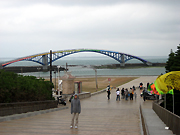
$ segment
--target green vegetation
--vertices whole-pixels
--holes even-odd
[[[166,67],[166,72],[175,71],[180,71],[180,43],[178,47],[177,45],[177,51],[174,53],[171,49],[171,53],[169,55],[168,62],[167,60],[166,65],[165,69]]]
[[[177,45],[177,51],[174,53],[171,49],[171,53],[169,55],[168,61],[166,63],[166,72],[176,71],[180,71],[180,43],[178,47]],[[174,100],[175,106],[174,104],[175,111],[174,109],[175,113],[176,114],[180,116],[180,107],[179,109],[180,101],[180,92],[179,90],[175,90],[174,88]],[[167,109],[172,112],[173,108],[173,104],[172,95],[170,94],[166,94],[166,109]],[[164,104],[161,104],[161,106],[164,106]]]
[[[52,91],[53,85],[50,81],[46,81],[43,79],[37,79],[36,77],[32,76],[25,76],[19,75],[15,73],[11,72],[7,72],[3,70],[0,70],[0,103],[5,103],[20,102],[37,101],[52,100]]]

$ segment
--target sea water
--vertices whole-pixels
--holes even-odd
[[[53,61],[53,65],[58,65],[62,67],[65,67],[66,63],[69,65],[77,65],[75,66],[68,66],[68,70],[70,71],[73,76],[94,76],[95,74],[95,72],[92,66],[96,66],[112,64],[120,64],[119,62],[109,57],[105,56],[77,56],[73,56],[69,57],[69,56],[60,59],[54,62]],[[165,72],[165,67],[134,67],[130,68],[126,68],[108,69],[97,69],[97,75],[102,76],[130,76],[149,75],[157,75],[164,74]],[[150,56],[141,56],[141,58],[153,63],[164,63],[167,61],[167,57],[165,56],[160,57]],[[21,61],[8,65],[9,66],[39,66],[39,64],[37,63],[32,62],[28,61]],[[49,77],[50,72],[33,72],[29,73],[22,73],[20,74],[27,75],[31,75],[39,77]],[[141,61],[134,59],[131,60],[126,63],[142,63]],[[3,62],[8,59],[4,59],[0,58],[2,64]],[[60,76],[64,75],[64,73],[62,70],[60,73]],[[53,77],[54,77],[58,75],[53,72]]]

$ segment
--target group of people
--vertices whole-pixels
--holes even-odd
[[[134,85],[132,88],[131,87],[129,91],[126,87],[126,89],[122,88],[121,91],[121,93],[118,87],[116,91],[116,101],[119,100],[120,102],[120,93],[122,98],[121,99],[129,100],[128,99],[130,96],[130,100],[134,100],[133,99],[134,96],[136,100],[137,95],[135,91],[136,90]],[[110,86],[109,84],[107,87],[107,93],[108,101],[110,98],[110,93],[111,95]]]
[[[130,96],[130,101],[131,99],[132,101],[134,96],[136,100],[137,95],[135,91],[136,90],[134,85],[132,88],[131,87],[129,91],[126,87],[126,89],[122,88],[121,91],[121,95],[123,100],[124,99],[127,101]]]

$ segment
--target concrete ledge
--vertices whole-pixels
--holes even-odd
[[[0,122],[13,120],[23,118],[37,115],[42,114],[43,114],[47,113],[61,110],[66,109],[68,109],[68,107],[59,107],[61,108],[56,108],[44,110],[31,112],[19,114],[15,114],[13,115],[0,117]]]
[[[0,116],[6,116],[15,114],[19,114],[24,113],[37,111],[42,110],[54,108],[56,108],[58,103],[56,102],[58,101],[51,100],[47,100],[45,101],[36,101],[26,102],[10,103],[1,103],[0,106]]]
[[[106,89],[104,89],[102,90],[97,92],[91,93],[91,96],[105,92],[106,92]]]
[[[86,98],[91,97],[91,93],[89,92],[85,92],[78,94],[79,99],[83,99]]]
[[[79,93],[78,95],[79,99],[82,99],[91,97],[91,96],[105,92],[106,92],[106,89],[103,89],[103,90],[96,92],[92,93],[88,92]],[[71,95],[66,95],[66,97],[65,98],[69,100],[69,99]],[[57,99],[58,95],[54,95],[55,99]]]
[[[146,135],[150,135],[149,132],[149,131],[146,120],[144,114],[142,110],[141,103],[139,109],[140,114],[141,124],[142,124],[143,134]]]

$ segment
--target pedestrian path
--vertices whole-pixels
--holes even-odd
[[[112,91],[111,99],[108,102],[107,98],[106,93],[99,94],[91,97],[91,98],[81,100],[82,112],[79,117],[79,129],[69,129],[71,118],[70,109],[63,110],[44,114],[39,115],[15,120],[3,122],[0,123],[0,134],[4,135],[11,134],[26,135],[30,134],[39,135],[51,134],[56,135],[56,134],[67,135],[74,134],[87,135],[112,134],[110,135],[117,134],[127,135],[129,134],[140,135],[139,117],[138,106],[136,102],[130,101],[115,101],[115,90]]]
[[[132,101],[128,100],[128,101],[121,99],[121,101],[116,101],[116,91],[112,89],[111,94],[111,99],[107,101],[107,94],[106,92],[92,96],[92,97],[81,100],[81,104],[82,112],[79,117],[79,124],[78,129],[70,129],[71,117],[72,117],[70,113],[70,108],[68,109],[52,112],[20,119],[8,121],[0,122],[0,134],[5,135],[30,135],[28,134],[35,135],[66,135],[76,134],[83,135],[118,135],[116,134],[125,135],[141,135],[142,131],[139,114],[139,106],[142,101],[139,90],[137,90],[137,99]],[[156,77],[141,77],[119,87],[121,89],[122,87],[126,88],[130,88],[134,85],[137,86],[142,80],[144,83],[149,82],[153,82]],[[69,106],[70,104],[66,105]]]

